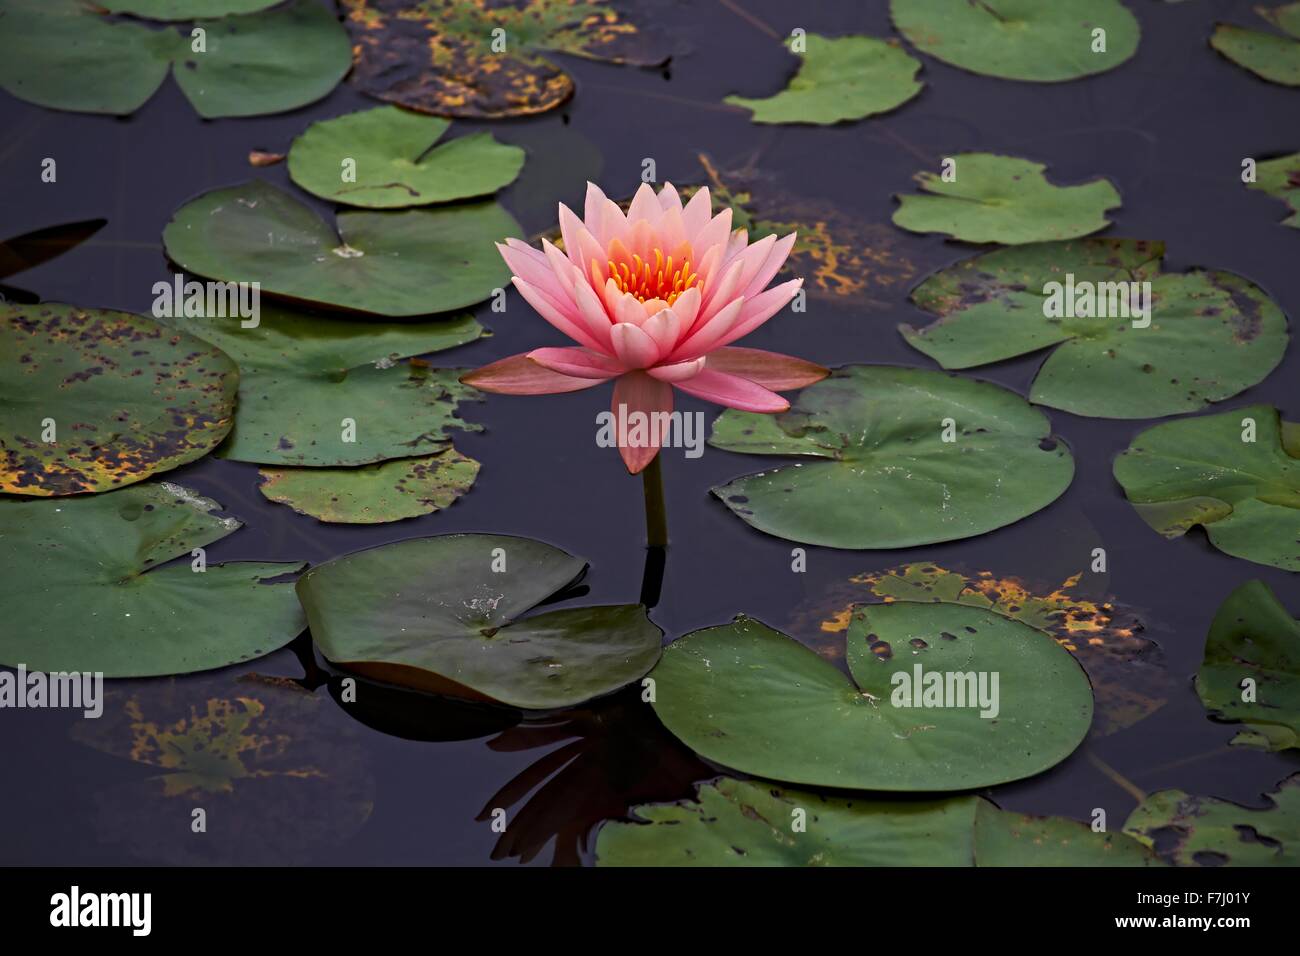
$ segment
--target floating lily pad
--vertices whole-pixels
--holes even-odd
[[[427,205],[489,194],[513,181],[524,164],[524,150],[497,141],[488,133],[475,133],[434,146],[451,125],[448,120],[412,113],[394,106],[384,106],[314,123],[294,141],[288,157],[289,173],[296,184],[317,196],[347,205],[374,208],[395,208]],[[353,181],[344,181],[345,163],[353,162]]]
[[[1285,429],[1298,427],[1281,421],[1278,410],[1266,405],[1254,405],[1215,414],[1161,424],[1141,432],[1114,463],[1114,475],[1142,519],[1167,538],[1180,537],[1195,525],[1203,526],[1211,542],[1224,553],[1255,562],[1300,572],[1300,441],[1287,440]]]
[[[1282,224],[1300,229],[1300,152],[1257,163],[1256,171],[1256,181],[1248,185],[1248,188],[1261,191],[1288,204],[1291,214]]]
[[[33,496],[68,495],[111,490],[196,460],[214,448],[231,429],[239,374],[227,354],[193,337],[135,314],[52,304],[0,306],[0,404],[7,408],[0,432],[0,491]]]
[[[918,94],[924,85],[914,79],[922,64],[894,43],[868,36],[847,36],[834,39],[808,33],[799,71],[784,91],[763,100],[730,95],[725,102],[751,110],[754,123],[803,123],[823,125],[859,119],[893,110]]]
[[[585,561],[536,540],[498,535],[460,534],[408,540],[345,556],[312,569],[297,585],[316,642],[327,660],[376,679],[453,696],[492,701],[528,710],[568,707],[611,692],[643,676],[660,656],[661,634],[640,605],[567,608],[520,618],[525,612],[574,581],[584,570]]]
[[[573,94],[573,79],[543,54],[558,52],[595,60],[634,65],[661,65],[671,52],[660,36],[647,35],[603,0],[516,0],[506,5],[480,0],[427,0],[415,6],[408,0],[341,0],[357,55],[351,81],[370,96],[423,112],[452,117],[495,118],[539,113],[560,105]]]
[[[282,0],[97,0],[96,5],[113,14],[127,14],[138,17],[164,21],[178,21],[222,17],[229,15],[254,13],[276,5]]]
[[[969,537],[1008,525],[1052,503],[1069,485],[1075,468],[1068,448],[1050,434],[1049,420],[1014,393],[991,384],[923,370],[877,366],[847,366],[800,393],[790,411],[773,416],[728,410],[715,421],[709,444],[725,450],[751,454],[807,456],[814,461],[763,471],[714,488],[712,492],[743,520],[762,531],[794,541],[843,548],[899,548]]]
[[[899,329],[910,344],[951,370],[978,366],[1057,346],[1040,367],[1029,394],[1032,402],[1091,417],[1150,418],[1192,411],[1232,396],[1263,380],[1282,359],[1288,340],[1287,320],[1279,307],[1258,286],[1232,273],[1219,271],[1161,272],[1164,243],[1123,239],[1086,239],[1000,250],[965,260],[932,276],[912,292],[913,303],[940,319],[920,330],[905,324]]]
[[[1284,32],[1286,36],[1248,29],[1231,24],[1218,23],[1210,40],[1212,47],[1228,59],[1270,82],[1291,86],[1300,86],[1300,3],[1292,3],[1270,8],[1256,7],[1256,12],[1278,29]]]
[[[1241,734],[1232,742],[1277,750],[1300,747],[1300,626],[1265,583],[1253,579],[1234,590],[1217,611],[1208,636],[1203,661],[1196,679],[1196,690],[1207,710],[1218,719],[1245,723],[1250,730]],[[1248,696],[1242,682],[1247,679],[1253,682]]]
[[[234,562],[198,565],[193,553],[239,529],[239,520],[214,516],[220,505],[174,484],[153,482],[99,495],[55,501],[0,501],[0,595],[7,618],[0,632],[0,664],[44,671],[102,672],[106,677],[140,677],[208,670],[259,657],[285,646],[306,624],[290,583],[267,583],[267,579],[302,570],[302,564]]]
[[[854,679],[790,637],[743,616],[730,624],[696,631],[670,644],[652,675],[656,683],[655,711],[673,734],[706,759],[744,773],[795,784],[886,791],[955,791],[993,785],[1038,774],[1066,758],[1086,736],[1094,708],[1087,677],[1070,655],[1043,632],[989,611],[960,605],[896,602],[856,607],[846,634],[848,667]]]
[[[256,328],[243,328],[240,319],[177,317],[169,321],[222,347],[240,366],[240,394],[233,433],[219,451],[221,457],[274,465],[319,467],[363,465],[394,458],[425,456],[449,448],[448,429],[476,430],[480,427],[460,420],[455,413],[460,402],[479,399],[479,392],[458,382],[462,369],[436,369],[411,356],[442,350],[477,339],[483,330],[468,314],[441,320],[390,324],[332,319],[263,306]],[[346,434],[348,420],[355,426],[351,435]]]
[[[1190,866],[1300,866],[1300,774],[1293,774],[1264,796],[1268,806],[1262,809],[1248,808],[1212,797],[1196,796],[1180,790],[1165,790],[1150,794],[1130,815],[1124,826],[1124,832],[1154,848],[1158,855],[1175,865]]]
[[[347,72],[351,61],[347,33],[327,8],[312,0],[299,0],[257,13],[196,22],[195,27],[204,30],[201,52],[190,30],[157,29],[129,20],[110,20],[80,0],[0,0],[0,14],[6,26],[0,33],[0,86],[19,98],[54,109],[127,115],[142,107],[172,71],[180,88],[201,116],[208,118],[257,115],[289,111],[324,98]],[[236,5],[211,3],[209,7]]]
[[[828,796],[761,783],[722,778],[699,786],[694,801],[633,807],[633,822],[610,821],[602,826],[596,842],[597,866],[1026,866],[1151,865],[1157,862],[1148,849],[1127,836],[1094,833],[1082,824],[1060,818],[1034,818],[1002,811],[986,800],[970,796],[928,801],[892,802]]]
[[[383,316],[405,317],[448,311],[478,303],[509,282],[510,275],[493,243],[521,231],[513,219],[498,204],[486,202],[458,205],[445,209],[390,212],[346,211],[337,214],[337,232],[313,211],[283,191],[257,180],[204,194],[177,210],[163,232],[166,254],[186,271],[224,281],[261,283],[261,291],[295,300]]]
[[[270,500],[289,505],[296,511],[329,522],[358,524],[390,522],[435,512],[447,507],[472,487],[479,470],[479,463],[449,448],[434,455],[403,459],[352,468],[314,468],[260,469],[260,492]]]
[[[1032,585],[1017,577],[999,577],[985,570],[971,576],[944,568],[932,562],[916,562],[884,571],[855,575],[816,603],[813,635],[803,642],[831,661],[843,658],[843,638],[856,604],[864,600],[949,602],[985,608],[1045,631],[1078,660],[1089,677],[1097,704],[1092,733],[1103,736],[1136,724],[1163,706],[1174,686],[1159,645],[1143,636],[1144,625],[1132,610],[1112,599],[1090,598],[1081,593],[1080,574],[1075,574],[1055,587]],[[804,629],[795,632],[803,639]]]
[[[1101,230],[1110,224],[1104,213],[1122,204],[1118,192],[1107,179],[1097,179],[1078,186],[1054,186],[1044,176],[1045,165],[1027,160],[986,153],[966,153],[948,157],[953,161],[951,182],[931,171],[918,172],[914,178],[927,195],[899,195],[900,206],[894,213],[893,222],[900,227],[918,233],[940,232],[971,243],[1019,244],[1076,238]]]
[[[95,808],[88,821],[104,840],[137,859],[172,865],[283,865],[287,862],[312,862],[313,854],[333,848],[360,830],[374,809],[375,781],[353,722],[322,694],[317,696],[292,681],[249,674],[234,678],[223,674],[118,685],[105,692],[104,713],[99,719],[77,721],[71,733],[76,740],[103,753],[133,762],[136,770],[154,774],[102,774],[87,783]],[[194,807],[202,806],[219,840],[196,837],[191,828]],[[124,783],[101,783],[101,779],[135,777]]]
[[[1137,19],[1117,0],[891,0],[891,15],[896,29],[919,50],[954,66],[978,74],[1031,82],[1060,82],[1111,70],[1134,56],[1141,33]],[[1095,52],[1097,29],[1104,30],[1104,51]]]

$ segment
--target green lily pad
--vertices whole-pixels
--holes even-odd
[[[927,801],[891,802],[829,796],[762,783],[724,778],[698,786],[695,800],[633,807],[633,822],[609,821],[600,828],[596,846],[597,866],[1020,866],[1154,865],[1157,861],[1147,848],[1127,836],[1095,833],[1082,824],[1060,818],[1034,818],[1002,811],[985,799],[969,796]]]
[[[115,14],[126,14],[138,17],[164,21],[181,21],[253,13],[276,5],[282,0],[96,0],[96,6]]]
[[[261,291],[294,300],[382,316],[405,317],[448,311],[478,303],[509,282],[510,275],[493,243],[521,232],[513,218],[495,203],[486,202],[458,205],[444,209],[391,212],[345,211],[337,214],[337,232],[291,195],[256,179],[239,186],[211,191],[179,208],[165,228],[162,238],[167,255],[186,271],[224,281],[260,282]]]
[[[390,461],[352,468],[261,468],[260,492],[270,500],[289,505],[296,511],[326,522],[358,524],[390,522],[436,512],[449,506],[472,487],[480,467],[478,462],[449,448],[434,455]]]
[[[236,366],[225,353],[192,336],[130,313],[46,303],[37,305],[0,305],[0,403],[6,410],[0,433],[0,492],[37,496],[67,495],[112,490],[198,459],[214,448],[231,431],[238,378]]]
[[[1214,717],[1228,721],[1245,723],[1250,730],[1232,741],[1273,750],[1300,748],[1300,621],[1294,620],[1264,581],[1252,580],[1236,588],[1219,608],[1212,623],[1195,688],[1203,704]],[[1243,700],[1245,678],[1254,681],[1250,700]]]
[[[266,579],[302,570],[303,564],[237,562],[206,564],[200,572],[194,553],[239,529],[239,520],[215,516],[219,504],[169,482],[153,482],[99,495],[55,501],[0,501],[0,597],[6,610],[6,626],[0,630],[0,664],[44,671],[102,672],[106,677],[140,677],[203,671],[260,657],[284,646],[303,630],[305,621],[290,583],[266,583]]]
[[[423,112],[452,117],[497,118],[539,113],[560,105],[572,95],[575,86],[567,73],[544,55],[552,51],[599,61],[644,66],[665,63],[671,50],[660,36],[645,33],[604,0],[513,0],[509,4],[475,0],[426,0],[416,5],[407,0],[342,0],[345,21],[357,53],[351,82],[370,96]]]
[[[914,177],[926,195],[899,195],[900,206],[893,215],[893,222],[900,227],[918,233],[940,232],[971,243],[1021,244],[1077,238],[1100,230],[1111,224],[1104,214],[1122,203],[1119,194],[1107,179],[1096,179],[1082,185],[1063,187],[1051,185],[1044,174],[1046,166],[1029,160],[986,153],[968,153],[952,156],[954,178],[950,181],[931,171],[918,172]]]
[[[1266,293],[1245,278],[1223,271],[1161,272],[1164,243],[1123,239],[1086,239],[1000,250],[968,259],[933,275],[911,293],[914,304],[940,318],[921,330],[905,324],[899,329],[909,344],[951,370],[978,366],[1057,346],[1038,369],[1029,401],[1090,417],[1149,418],[1199,410],[1209,403],[1226,399],[1263,380],[1281,361],[1289,339],[1285,315]]]
[[[0,33],[0,86],[21,99],[55,109],[123,115],[131,114],[149,100],[171,71],[191,104],[205,118],[259,115],[296,109],[325,97],[350,69],[351,53],[346,32],[329,10],[313,0],[301,0],[246,15],[199,21],[194,26],[204,31],[202,52],[195,50],[192,32],[154,28],[129,20],[108,20],[92,5],[73,0],[0,0],[0,15],[6,26]],[[156,6],[139,0],[136,5]],[[210,7],[235,5],[210,3]]]
[[[1016,394],[995,385],[930,371],[880,366],[847,366],[798,394],[790,411],[773,416],[727,410],[715,421],[709,443],[720,449],[750,454],[808,456],[815,461],[770,469],[714,488],[712,492],[743,520],[762,531],[794,541],[843,548],[898,548],[966,538],[1008,525],[1047,506],[1064,492],[1073,477],[1073,459],[1066,445],[1051,437],[1049,420]]]
[[[312,194],[347,205],[375,208],[395,208],[428,205],[490,194],[514,180],[525,162],[523,149],[498,142],[490,133],[475,133],[434,146],[451,125],[448,120],[412,113],[394,106],[382,106],[314,123],[293,143],[288,156],[289,174],[295,183]],[[354,181],[343,181],[346,161],[353,161]]]
[[[526,538],[480,534],[457,534],[408,540],[349,555],[314,568],[299,580],[298,591],[316,642],[328,660],[372,678],[452,696],[491,701],[526,709],[563,708],[606,694],[644,676],[659,658],[662,634],[639,604],[568,608],[521,618],[524,613],[580,577],[586,561],[546,544]]]
[[[1288,204],[1291,214],[1282,224],[1300,229],[1300,152],[1257,163],[1256,169],[1256,181],[1249,184],[1247,188],[1261,191]]]
[[[1254,562],[1300,572],[1300,445],[1287,442],[1285,429],[1297,426],[1282,422],[1278,410],[1266,405],[1254,405],[1216,414],[1164,423],[1143,431],[1115,461],[1113,474],[1140,515],[1154,529],[1168,538],[1180,537],[1195,525],[1203,526],[1211,542],[1222,552]],[[1254,430],[1254,441],[1242,440]]]
[[[1281,36],[1223,23],[1217,24],[1210,40],[1211,46],[1225,57],[1264,79],[1281,85],[1300,86],[1300,3],[1292,3],[1270,8],[1255,7],[1257,13],[1287,35]]]
[[[969,72],[1008,79],[1035,82],[1061,82],[1111,70],[1131,58],[1137,50],[1140,33],[1138,21],[1120,0],[891,0],[891,14],[895,28],[922,52]],[[1094,52],[1096,28],[1105,30],[1105,51]]]
[[[810,33],[804,37],[806,48],[799,70],[786,89],[772,97],[761,100],[729,95],[724,102],[751,110],[754,123],[803,123],[823,125],[859,119],[893,110],[918,94],[924,85],[914,79],[922,64],[894,43],[868,36],[847,36],[833,39]]]
[[[655,710],[669,731],[707,760],[749,774],[801,785],[887,791],[953,791],[989,786],[1038,774],[1065,759],[1086,736],[1094,710],[1091,687],[1079,664],[1046,633],[995,613],[958,604],[895,602],[855,607],[846,635],[847,663],[854,680],[797,641],[748,618],[694,632],[669,644],[652,676],[656,683]]]
[[[1196,796],[1180,790],[1165,790],[1150,794],[1130,815],[1124,826],[1124,832],[1153,847],[1160,856],[1176,866],[1300,866],[1300,774],[1293,774],[1282,781],[1274,791],[1264,794],[1268,806],[1263,809],[1248,808],[1212,797]]]
[[[413,356],[445,349],[477,339],[483,330],[470,316],[383,325],[371,322],[327,319],[273,307],[262,307],[258,326],[244,329],[239,319],[176,317],[170,322],[222,347],[240,366],[240,390],[234,430],[217,454],[227,458],[273,465],[321,467],[362,465],[394,458],[425,456],[450,447],[447,429],[478,430],[479,426],[461,421],[455,414],[460,402],[480,399],[480,393],[458,381],[461,369],[435,369]],[[354,425],[353,435],[345,434],[348,420]]]

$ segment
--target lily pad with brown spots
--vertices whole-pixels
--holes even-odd
[[[1098,709],[1091,732],[1106,736],[1138,723],[1162,707],[1175,687],[1159,645],[1143,636],[1144,625],[1134,610],[1110,598],[1089,598],[1082,593],[1081,574],[1073,575],[1056,587],[1036,587],[1017,577],[999,577],[988,571],[968,575],[928,562],[916,562],[882,571],[857,575],[825,592],[801,617],[814,625],[798,629],[800,638],[830,661],[843,659],[843,635],[856,604],[864,600],[946,602],[985,608],[1046,632],[1077,659],[1091,680]]]
[[[290,506],[297,512],[331,523],[365,524],[389,522],[436,512],[449,506],[472,487],[480,467],[478,462],[450,448],[435,455],[397,460],[351,468],[262,468],[259,490],[268,499]]]
[[[1179,866],[1300,866],[1300,774],[1293,774],[1280,782],[1276,789],[1263,795],[1266,803],[1264,808],[1246,807],[1210,796],[1193,795],[1181,790],[1163,790],[1148,795],[1130,815],[1124,825],[1124,832],[1154,849],[1161,858]]]
[[[1177,274],[1161,271],[1165,244],[1157,241],[1099,238],[1024,245],[978,255],[932,275],[912,292],[911,302],[938,319],[919,329],[904,323],[899,328],[907,342],[948,369],[967,369],[1053,348],[1040,366],[1030,391],[1029,401],[1090,417],[1127,419],[1160,417],[1203,409],[1206,405],[1227,399],[1262,381],[1281,362],[1289,337],[1286,317],[1277,303],[1255,284],[1235,273],[1197,269]]]
[[[1227,23],[1218,23],[1210,39],[1211,46],[1226,58],[1266,80],[1277,84],[1295,87],[1300,85],[1300,1],[1272,7],[1256,6],[1254,12],[1282,32],[1278,33],[1265,32]]]
[[[6,410],[0,430],[0,492],[34,496],[56,496],[100,492],[125,486],[200,458],[222,441],[232,427],[238,379],[235,363],[220,349],[187,333],[130,313],[50,303],[34,305],[0,305],[0,403]]]
[[[1256,169],[1256,180],[1248,185],[1249,189],[1261,191],[1287,204],[1291,214],[1281,223],[1300,230],[1300,152],[1284,156],[1259,162]]]
[[[660,36],[648,34],[604,0],[341,0],[356,56],[351,81],[370,96],[423,112],[452,117],[497,118],[540,113],[560,105],[574,93],[573,79],[546,54],[561,53],[613,63],[647,66],[665,63],[671,49]]]
[[[94,808],[89,821],[108,843],[139,860],[172,865],[257,865],[307,861],[357,832],[371,816],[376,784],[355,726],[324,694],[314,694],[291,680],[244,673],[118,684],[106,692],[102,718],[77,721],[71,733],[75,740],[105,754],[132,762],[136,778],[120,783],[89,782]],[[195,836],[191,828],[194,807],[202,807],[222,839],[210,840]]]
[[[0,500],[0,604],[5,610],[5,624],[0,630],[0,664],[43,671],[100,673],[111,678],[191,673],[256,659],[284,646],[301,632],[306,624],[291,583],[273,580],[301,570],[302,564],[208,561],[205,549],[239,529],[239,520],[216,515],[221,505],[171,482],[150,482],[99,495],[52,500]]]

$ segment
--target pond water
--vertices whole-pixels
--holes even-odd
[[[888,225],[896,193],[911,191],[911,175],[958,151],[993,151],[1044,161],[1057,183],[1109,176],[1124,197],[1106,234],[1167,240],[1169,270],[1208,265],[1255,281],[1294,316],[1300,300],[1297,234],[1280,226],[1282,204],[1241,185],[1241,162],[1299,149],[1295,91],[1261,82],[1211,51],[1206,41],[1215,19],[1252,22],[1251,2],[1128,3],[1144,30],[1137,58],[1112,72],[1078,82],[1033,85],[970,75],[924,57],[924,93],[890,115],[834,127],[760,127],[720,101],[728,94],[769,95],[793,69],[793,60],[764,29],[891,36],[886,3],[740,1],[748,19],[721,2],[652,2],[639,5],[680,47],[667,70],[642,70],[564,58],[579,88],[567,106],[538,117],[497,123],[457,122],[453,133],[483,128],[530,151],[524,176],[499,197],[531,234],[552,227],[556,200],[579,208],[587,177],[615,196],[632,192],[649,157],[661,181],[701,182],[700,153],[721,170],[747,169],[756,197],[765,189],[837,209],[883,256],[879,274],[858,297],[811,297],[806,314],[782,313],[743,343],[835,365],[860,361],[934,368],[898,336],[898,322],[925,322],[906,294],[926,273],[971,255],[972,247],[903,233]],[[130,760],[127,721],[106,719],[92,742],[68,712],[4,711],[0,731],[8,784],[0,794],[4,863],[91,864],[182,861],[443,864],[589,863],[595,826],[641,802],[686,798],[694,782],[718,775],[665,732],[634,689],[574,711],[536,719],[361,683],[358,704],[342,704],[303,634],[291,647],[244,667],[188,678],[113,683],[158,721],[176,704],[270,693],[265,683],[237,682],[241,673],[301,679],[314,695],[292,695],[264,746],[284,749],[283,772],[231,780],[229,792],[164,796],[152,767]],[[1214,609],[1241,582],[1262,578],[1294,612],[1300,607],[1294,575],[1221,554],[1199,533],[1166,542],[1143,524],[1110,475],[1111,461],[1148,422],[1092,420],[1050,410],[1054,431],[1072,447],[1078,472],[1066,495],[1044,510],[1003,530],[958,542],[901,551],[854,552],[808,547],[806,573],[791,571],[791,543],[756,532],[733,516],[707,491],[764,463],[710,448],[697,460],[670,450],[663,465],[672,542],[655,619],[668,640],[743,612],[809,641],[845,605],[851,577],[921,560],[969,575],[1017,576],[1044,594],[1082,571],[1079,593],[1131,609],[1164,665],[1164,705],[1131,726],[1092,738],[1049,773],[986,791],[1002,808],[1088,820],[1098,806],[1120,822],[1142,792],[1174,787],[1260,806],[1259,794],[1297,768],[1294,759],[1226,746],[1236,730],[1209,721],[1191,686]],[[250,168],[250,149],[281,151],[309,122],[373,105],[345,83],[324,101],[290,114],[241,120],[201,121],[171,81],[131,119],[59,113],[1,97],[0,192],[4,235],[100,216],[108,225],[73,251],[5,281],[51,300],[149,313],[152,283],[171,274],[158,238],[172,211],[198,193],[257,177],[290,189],[284,165]],[[456,446],[484,466],[473,491],[440,514],[374,527],[325,525],[263,499],[254,465],[208,459],[165,476],[215,499],[247,526],[209,548],[208,560],[321,561],[395,540],[463,530],[535,536],[590,560],[583,594],[562,604],[635,602],[646,558],[640,482],[592,438],[607,389],[534,399],[495,397],[462,410],[485,431],[456,436]],[[560,340],[512,291],[506,314],[476,311],[493,336],[434,357],[434,364],[472,366]],[[1300,415],[1300,360],[1294,347],[1271,377],[1223,406],[1268,402]],[[1026,394],[1043,353],[967,372]],[[208,808],[207,840],[189,834],[192,806]],[[57,157],[58,183],[39,184],[40,161]],[[1088,572],[1094,547],[1107,550],[1108,574]],[[679,394],[679,408],[715,416],[716,408]],[[505,810],[507,832],[494,832],[492,809]],[[1118,682],[1150,667],[1133,661]]]

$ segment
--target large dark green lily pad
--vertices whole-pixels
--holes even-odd
[[[1153,848],[1166,861],[1183,866],[1300,866],[1300,774],[1293,774],[1264,796],[1268,805],[1262,809],[1249,808],[1212,797],[1192,795],[1180,790],[1165,790],[1150,794],[1130,815],[1123,831]]]
[[[394,212],[346,211],[337,214],[337,231],[293,196],[258,180],[204,194],[178,209],[162,233],[167,255],[186,271],[224,281],[260,282],[262,292],[295,300],[383,316],[405,317],[448,311],[478,303],[509,282],[510,275],[493,243],[521,232],[513,218],[494,202],[480,202],[433,210],[422,209]]]
[[[1300,230],[1300,152],[1257,163],[1256,171],[1256,181],[1248,185],[1248,188],[1261,191],[1286,203],[1292,214],[1282,223]]]
[[[208,670],[263,656],[289,643],[306,623],[290,583],[269,583],[265,580],[301,570],[302,564],[239,562],[208,564],[199,572],[193,552],[225,537],[241,527],[239,520],[215,516],[219,504],[171,483],[153,482],[99,495],[55,501],[0,501],[0,600],[5,608],[6,624],[0,631],[0,664],[45,671],[101,672],[107,677],[140,677]]]
[[[359,524],[390,522],[436,512],[449,506],[472,487],[479,470],[479,463],[458,453],[453,447],[433,455],[402,459],[350,468],[261,468],[259,489],[265,497],[325,522]]]
[[[891,14],[895,27],[919,50],[954,66],[975,73],[1021,81],[1060,82],[1111,70],[1132,57],[1137,49],[1140,32],[1138,21],[1120,0],[891,0]],[[1105,52],[1094,52],[1095,29],[1105,30]]]
[[[1196,410],[1234,395],[1264,379],[1280,363],[1288,342],[1287,320],[1278,305],[1253,283],[1232,273],[1219,271],[1161,272],[1164,243],[1129,239],[1085,239],[995,251],[965,260],[930,277],[912,292],[913,303],[940,319],[920,330],[905,324],[899,327],[907,342],[949,369],[970,368],[1057,346],[1040,367],[1030,392],[1030,401],[1091,417],[1150,418]]]
[[[67,495],[112,490],[192,461],[211,451],[231,430],[239,374],[227,354],[194,337],[133,314],[48,303],[36,305],[0,305],[0,403],[6,410],[0,431],[0,491],[33,496]]]
[[[375,208],[396,208],[428,205],[490,194],[513,181],[525,162],[523,149],[496,141],[490,133],[480,132],[435,145],[451,125],[447,120],[410,112],[394,106],[382,106],[315,123],[294,141],[288,156],[289,173],[296,184],[317,196],[348,205]],[[348,159],[354,164],[354,181],[345,181],[343,173]]]
[[[895,109],[919,93],[923,85],[914,79],[922,64],[894,43],[868,36],[847,36],[833,39],[809,33],[804,37],[806,48],[799,71],[785,90],[763,100],[730,95],[725,102],[751,110],[754,123],[803,123],[823,125],[863,118]]]
[[[0,86],[22,99],[55,109],[127,115],[144,105],[173,70],[179,86],[201,116],[208,118],[258,115],[293,110],[325,97],[348,71],[351,59],[346,31],[323,5],[313,0],[301,0],[246,15],[199,21],[194,26],[204,31],[204,50],[196,51],[190,29],[154,28],[129,20],[109,21],[90,4],[72,0],[0,0]],[[249,3],[186,3],[189,12],[201,7],[249,7]],[[116,5],[180,9],[182,5],[140,1]]]
[[[790,411],[773,416],[727,410],[715,422],[709,444],[725,450],[751,454],[808,456],[813,462],[786,465],[735,480],[712,490],[732,511],[759,530],[795,541],[844,548],[898,548],[970,537],[1010,524],[1048,505],[1067,488],[1073,476],[1073,459],[1065,445],[1051,436],[1049,420],[1014,393],[994,385],[930,371],[880,366],[847,366],[798,394]]]
[[[1232,742],[1277,750],[1300,747],[1300,622],[1293,618],[1265,582],[1252,579],[1234,590],[1216,612],[1207,640],[1203,662],[1196,678],[1196,690],[1207,710],[1218,719],[1245,723],[1249,728]],[[1251,700],[1243,700],[1245,679],[1252,680]]]
[[[1254,405],[1215,414],[1161,424],[1141,432],[1114,463],[1114,475],[1143,519],[1166,538],[1180,537],[1195,525],[1203,526],[1212,544],[1232,556],[1300,572],[1300,440],[1288,438],[1285,430],[1297,426],[1282,422],[1278,410],[1266,405]],[[1242,440],[1254,430],[1254,441]]]
[[[1228,59],[1270,82],[1291,86],[1300,86],[1300,3],[1291,3],[1270,8],[1256,7],[1256,12],[1286,35],[1281,35],[1248,29],[1232,24],[1218,23],[1210,40],[1211,46]]]
[[[1146,847],[1126,835],[1095,833],[1081,823],[1061,818],[1035,818],[1002,811],[985,799],[969,796],[927,801],[893,802],[823,795],[764,783],[722,778],[698,786],[695,798],[670,804],[650,804],[632,808],[633,822],[607,821],[597,836],[596,861],[599,866],[1029,866],[1151,865],[1159,863]]]
[[[573,95],[573,79],[544,54],[553,51],[595,60],[634,65],[658,65],[667,59],[671,48],[657,35],[647,34],[604,0],[513,0],[508,4],[483,0],[429,0],[415,5],[408,0],[341,0],[357,55],[351,82],[371,96],[424,112],[453,117],[494,118],[532,114],[555,108]]]
[[[568,707],[611,692],[643,676],[660,656],[661,634],[640,604],[569,608],[521,617],[530,609],[574,581],[583,571],[586,562],[557,548],[526,538],[480,534],[460,534],[408,540],[345,556],[315,568],[301,578],[297,588],[315,639],[326,659],[370,677],[443,694],[497,702],[529,710]]]
[[[938,173],[923,170],[914,177],[925,195],[899,195],[900,206],[894,213],[893,222],[901,228],[920,233],[940,232],[971,243],[1023,244],[1076,238],[1101,230],[1110,224],[1105,212],[1120,205],[1120,196],[1111,183],[1102,177],[1078,186],[1055,186],[1045,178],[1046,165],[1019,158],[985,153],[965,153],[952,156],[954,178],[948,182]]]
[[[460,402],[479,399],[479,392],[458,382],[462,369],[439,369],[407,357],[442,350],[477,339],[483,330],[468,314],[442,320],[385,324],[319,317],[264,305],[256,328],[243,328],[239,319],[177,317],[170,321],[222,347],[240,365],[240,390],[234,430],[219,452],[222,457],[275,465],[320,467],[361,465],[394,458],[422,456],[449,448],[448,428],[475,430],[480,427],[460,420],[455,413]],[[355,424],[354,435],[345,436],[345,419]]]
[[[989,786],[1038,774],[1066,758],[1087,735],[1094,704],[1088,680],[1076,661],[1046,633],[989,611],[955,604],[896,602],[855,607],[846,635],[847,663],[854,680],[790,637],[744,616],[727,625],[699,630],[670,644],[652,675],[656,683],[655,711],[670,731],[704,758],[741,772],[801,785],[888,791],[954,791]],[[934,679],[940,680],[940,697],[924,697]]]

